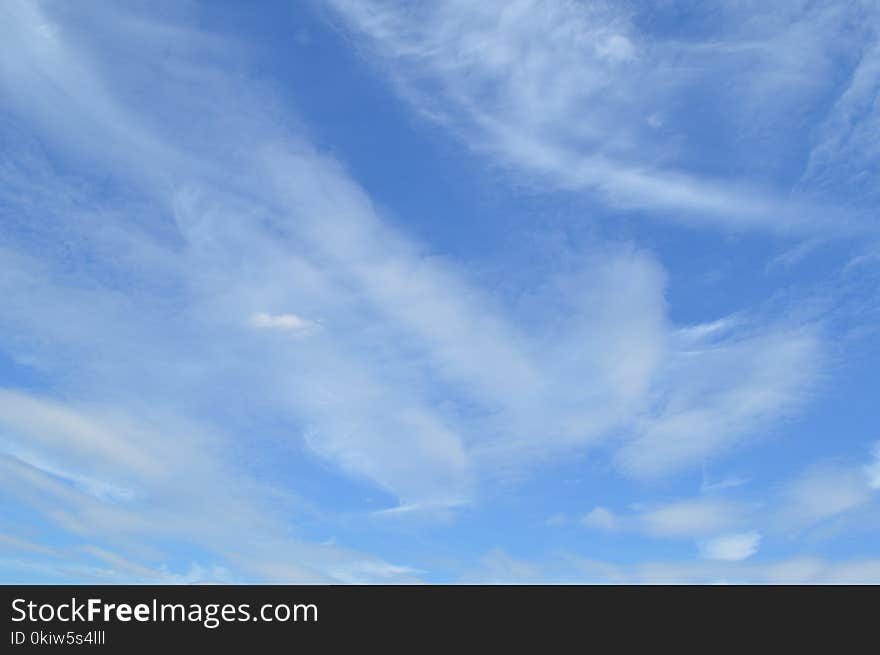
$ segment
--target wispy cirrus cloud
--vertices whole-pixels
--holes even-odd
[[[174,364],[174,387],[153,402],[174,404],[181,392],[206,406],[220,392],[215,382],[230,374],[256,389],[271,386],[264,402],[296,425],[308,447],[349,473],[376,482],[407,506],[454,505],[469,500],[476,475],[521,466],[604,438],[613,431],[634,431],[641,436],[620,454],[626,470],[653,473],[691,463],[746,433],[756,419],[787,407],[791,383],[777,371],[800,370],[799,384],[809,384],[808,365],[817,348],[807,335],[766,336],[783,358],[768,358],[760,346],[724,345],[698,357],[680,351],[666,313],[664,271],[651,254],[628,246],[597,249],[580,271],[557,278],[536,304],[548,310],[546,326],[528,334],[512,320],[491,292],[474,286],[463,267],[431,256],[421,245],[385,224],[370,200],[339,163],[310,147],[306,136],[275,128],[270,110],[260,122],[249,119],[259,95],[180,45],[179,59],[167,58],[166,93],[179,98],[178,115],[198,115],[203,127],[237,135],[250,147],[185,136],[184,119],[163,124],[105,90],[120,74],[91,51],[79,52],[64,37],[80,28],[76,23],[52,31],[48,48],[26,50],[15,70],[41,69],[56,83],[45,88],[18,71],[10,75],[13,84],[40,98],[64,87],[89,111],[66,118],[86,125],[85,115],[103,115],[120,135],[90,144],[87,155],[106,166],[125,159],[122,176],[141,196],[100,201],[72,197],[68,187],[46,164],[30,202],[75,239],[103,269],[81,269],[78,279],[59,274],[65,260],[38,261],[19,251],[8,253],[9,326],[49,335],[54,352],[115,352],[121,367],[102,357],[82,373],[99,393],[143,390],[163,372],[133,358],[132,341],[156,363]],[[239,317],[258,316],[260,327],[291,328],[293,321],[265,311],[267,307],[294,307],[304,315],[321,316],[325,327],[302,345],[242,334]],[[119,49],[123,37],[137,47],[128,76],[149,78],[149,38],[162,27],[126,14],[114,17],[120,34],[105,46]],[[743,372],[742,380],[715,380],[710,373],[727,351]],[[471,410],[437,409],[429,399],[442,392],[461,397]],[[29,8],[16,16],[25,31],[53,22]],[[222,112],[211,110],[204,99],[225,97],[235,88],[239,104],[224,103]],[[628,59],[623,43],[609,35],[609,50],[596,56]],[[53,361],[33,341],[18,355]],[[192,66],[200,66],[201,94],[189,94]],[[108,288],[101,277],[112,269],[126,288]],[[113,230],[91,230],[106,216],[114,217]],[[758,381],[765,386],[762,398],[744,397]],[[672,424],[687,426],[672,439],[665,436]],[[637,458],[654,448],[650,468]],[[80,88],[72,83],[82,75],[94,81]],[[115,325],[115,341],[103,336],[107,325]],[[647,408],[672,394],[659,411]],[[123,219],[133,201],[142,209]],[[52,301],[33,305],[34,294]]]
[[[857,206],[877,202],[876,187],[872,182],[880,159],[880,141],[877,136],[880,126],[880,109],[877,102],[877,96],[880,89],[880,34],[876,20],[865,23],[869,36],[860,49],[850,75],[819,128],[804,171],[799,183],[802,188],[814,188],[843,191],[850,203]]]
[[[811,468],[785,487],[778,517],[782,524],[798,530],[839,516],[869,503],[872,499],[872,484],[869,468],[855,466],[828,465]]]
[[[701,461],[703,457],[733,447],[743,439],[801,407],[808,399],[824,367],[822,338],[816,325],[775,326],[756,329],[745,324],[737,328],[731,319],[723,322],[685,328],[677,333],[677,346],[663,373],[670,378],[657,383],[654,405],[639,418],[634,439],[620,450],[617,456],[621,466],[635,474],[649,477],[683,466]]]
[[[790,194],[791,183],[784,171],[787,152],[767,150],[791,137],[790,112],[818,106],[834,83],[832,62],[838,55],[834,34],[848,31],[851,18],[873,16],[870,3],[853,3],[846,10],[838,6],[776,6],[762,9],[760,18],[752,17],[755,7],[706,7],[696,10],[703,23],[700,38],[659,35],[649,27],[665,9],[595,1],[548,3],[530,1],[473,3],[452,0],[416,8],[381,0],[328,0],[327,4],[409,103],[424,115],[452,129],[469,146],[541,187],[593,192],[615,207],[643,210],[666,219],[770,231],[840,230],[855,217],[816,196]],[[711,176],[699,171],[701,163],[717,170],[717,158],[708,163],[692,146],[691,132],[701,129],[713,130],[713,140],[734,165]],[[868,43],[873,36],[869,28],[847,35]],[[706,127],[693,124],[694,114],[683,107],[705,113]],[[739,173],[761,169],[762,177],[749,179]]]
[[[851,462],[847,464],[832,461],[820,466],[811,466],[780,484],[773,493],[755,496],[735,487],[723,487],[706,490],[699,496],[661,503],[639,503],[631,506],[625,511],[617,511],[601,506],[595,507],[581,517],[580,526],[622,538],[637,536],[668,540],[695,539],[701,558],[723,561],[740,561],[753,556],[764,541],[790,541],[811,533],[821,541],[832,540],[841,525],[871,518],[871,508],[876,506],[872,474],[876,458],[872,452],[866,463]],[[564,526],[568,521],[557,521],[551,525]]]
[[[340,574],[358,562],[373,562],[374,567],[389,566],[376,559],[337,547],[312,545],[288,535],[271,490],[237,474],[224,457],[211,455],[222,442],[217,435],[200,433],[198,427],[152,413],[146,417],[135,417],[133,407],[79,407],[5,389],[0,396],[0,436],[3,497],[16,498],[39,512],[69,535],[70,545],[46,548],[9,535],[4,550],[24,551],[20,566],[28,567],[28,555],[48,554],[47,572],[55,578],[83,575],[94,580],[171,582],[198,581],[206,575],[226,581],[253,578],[281,581],[355,581]],[[181,574],[167,568],[167,548],[186,542],[206,561],[192,563],[189,573]],[[303,511],[292,498],[281,503],[290,511]],[[301,563],[296,571],[288,563],[293,552]],[[247,541],[240,540],[241,534],[251,535]],[[21,523],[5,529],[25,528]]]

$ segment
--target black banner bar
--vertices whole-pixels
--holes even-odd
[[[709,653],[722,646],[756,647],[772,641],[783,646],[802,641],[814,646],[823,643],[837,650],[864,637],[876,640],[878,587],[732,587],[439,586],[3,586],[2,591],[6,629],[2,651],[12,653],[33,650],[92,650],[98,652],[155,652],[170,648],[174,652],[207,652],[212,649],[327,648],[459,648],[481,641],[498,646],[529,646],[556,651],[581,650],[607,652],[600,644],[623,646],[705,646]]]

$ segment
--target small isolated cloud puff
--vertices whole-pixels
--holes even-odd
[[[746,508],[739,504],[727,501],[698,499],[681,501],[657,506],[626,515],[618,515],[603,507],[596,507],[581,518],[581,522],[585,527],[606,532],[621,531],[636,533],[658,538],[677,538],[706,536],[730,529],[741,522]]]
[[[705,559],[728,561],[743,561],[756,553],[760,545],[761,535],[755,531],[741,533],[734,533],[719,536],[701,543],[699,547],[701,556]]]
[[[739,520],[743,508],[730,502],[718,501],[690,500],[666,505],[645,513],[639,518],[643,530],[651,535],[665,537],[687,536],[709,533],[728,527]]]
[[[319,328],[318,324],[291,313],[274,315],[266,313],[257,313],[251,316],[249,323],[252,327],[260,329],[268,329],[284,331],[293,333],[299,336],[306,336],[312,334]]]

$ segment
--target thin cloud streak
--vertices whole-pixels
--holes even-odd
[[[401,96],[423,115],[449,128],[469,147],[541,188],[593,192],[614,208],[644,211],[662,219],[739,230],[761,230],[782,233],[871,229],[859,212],[835,206],[806,188],[804,193],[730,175],[710,177],[689,170],[690,153],[682,149],[690,127],[680,119],[681,107],[700,90],[730,97],[725,128],[742,134],[768,124],[778,137],[787,133],[786,115],[800,104],[817,102],[819,86],[829,81],[815,78],[816,71],[827,71],[836,45],[828,36],[846,24],[848,13],[822,7],[800,15],[783,7],[768,11],[768,24],[781,25],[777,34],[769,34],[750,25],[748,12],[727,11],[726,22],[712,21],[730,31],[705,42],[666,41],[638,31],[636,8],[600,2],[539,3],[534,1],[469,3],[453,0],[415,9],[380,0],[326,0],[332,12],[366,54],[389,77]],[[730,150],[728,158],[767,161],[766,139],[758,132],[751,151]],[[716,88],[720,80],[708,75],[747,77],[734,87]],[[870,7],[853,5],[850,14],[871,13]],[[809,47],[809,61],[802,61],[804,49]]]

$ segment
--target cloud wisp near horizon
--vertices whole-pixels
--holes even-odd
[[[832,581],[877,578],[878,418],[871,389],[878,354],[876,178],[879,71],[876,8],[868,2],[688,8],[682,3],[541,2],[400,4],[357,0],[269,4],[258,13],[243,4],[8,2],[0,10],[0,416],[0,566],[9,580],[206,582],[633,581]]]

